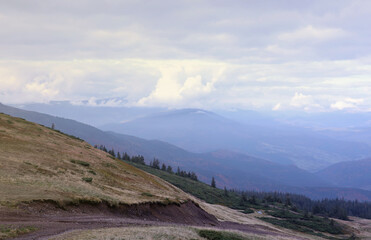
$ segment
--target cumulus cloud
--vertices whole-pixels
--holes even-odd
[[[341,101],[336,101],[335,103],[331,104],[331,108],[334,109],[338,110],[351,109],[358,109],[360,104],[364,102],[364,99],[359,99],[347,98]]]
[[[296,92],[294,96],[292,98],[290,102],[290,105],[297,108],[301,108],[307,111],[311,110],[320,109],[322,108],[322,106],[316,102],[313,96],[311,95],[305,95],[301,93]]]
[[[196,60],[197,61],[169,61],[165,64],[158,66],[161,73],[161,77],[158,80],[154,90],[149,95],[142,98],[138,101],[138,105],[147,106],[152,106],[157,104],[174,105],[185,105],[197,100],[201,97],[209,94],[215,90],[214,84],[222,77],[224,69],[229,64],[217,62],[211,62],[205,61],[201,62]]]

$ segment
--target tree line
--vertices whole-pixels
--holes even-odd
[[[198,177],[195,172],[191,171],[185,171],[180,169],[180,167],[177,167],[177,169],[174,173],[173,167],[164,163],[160,164],[162,163],[156,158],[155,158],[151,161],[150,161],[148,166],[152,167],[152,168],[168,172],[168,173],[177,175],[183,177],[189,178],[193,180],[198,181]],[[146,165],[145,158],[141,155],[131,156],[126,153],[128,152],[123,152],[121,155],[121,153],[117,151],[117,152],[112,148],[111,150],[107,150],[107,148],[103,145],[97,146],[99,145],[95,145],[94,147],[103,151],[106,152],[112,156],[121,160],[127,161],[139,164]]]
[[[273,203],[282,203],[292,211],[296,211],[299,209],[305,211],[309,216],[310,214],[319,215],[325,217],[330,217],[345,220],[349,220],[349,216],[354,216],[364,218],[371,219],[371,202],[360,202],[357,200],[346,200],[337,198],[335,199],[331,199],[313,200],[303,195],[290,193],[274,192],[266,192],[248,191],[234,190],[236,189],[228,190],[224,189],[224,191],[236,193],[240,196],[241,200],[240,201],[241,204],[246,203],[257,205],[256,204],[264,206]]]

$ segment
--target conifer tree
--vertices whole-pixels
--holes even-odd
[[[212,176],[211,187],[216,188],[216,184],[214,176],[213,178]]]

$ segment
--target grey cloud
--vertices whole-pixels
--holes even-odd
[[[319,105],[328,109],[350,106],[346,99],[364,99],[358,107],[370,109],[370,98],[367,93],[370,87],[370,47],[371,31],[368,24],[371,20],[371,3],[364,1],[296,1],[292,0],[242,1],[104,1],[81,0],[65,1],[13,0],[0,2],[0,83],[4,86],[0,91],[0,101],[37,101],[37,92],[44,94],[43,101],[58,99],[82,100],[91,98],[126,97],[130,104],[166,104],[166,96],[160,96],[165,90],[158,86],[163,81],[174,85],[175,92],[173,104],[180,106],[214,107],[239,105],[246,108],[271,108],[279,103],[281,109],[301,106],[289,104],[296,93],[313,97],[312,106]],[[167,65],[182,69],[172,75],[165,71]],[[207,85],[220,67],[224,69],[216,81]],[[6,79],[13,79],[13,84],[5,84]],[[195,89],[193,95],[191,87]]]

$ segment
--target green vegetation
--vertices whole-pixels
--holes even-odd
[[[258,219],[260,219],[269,223],[285,228],[290,229],[317,236],[324,238],[336,240],[341,240],[344,238],[340,238],[330,237],[323,234],[322,233],[338,234],[342,234],[343,230],[340,226],[332,226],[327,221],[327,223],[323,221],[318,221],[295,220],[281,219],[266,217],[262,217]]]
[[[25,226],[19,227],[21,226],[4,225],[0,225],[0,240],[17,237],[17,236],[29,233],[37,230],[37,228],[30,226]]]
[[[90,165],[90,163],[84,161],[72,159],[71,158],[70,162],[76,164],[83,165],[81,166],[89,167]]]
[[[144,192],[140,195],[148,197],[154,197],[154,195],[150,193],[146,192]]]
[[[341,226],[334,221],[327,218],[320,217],[312,215],[310,215],[306,212],[294,213],[290,211],[282,209],[274,209],[276,210],[271,210],[266,213],[278,219],[271,220],[273,218],[263,218],[264,221],[270,222],[279,225],[286,225],[287,228],[295,227],[294,229],[304,232],[310,232],[317,231],[325,233],[335,234],[344,234],[344,231]]]
[[[200,237],[207,238],[205,239],[212,240],[247,240],[247,238],[245,238],[239,235],[234,233],[218,231],[210,230],[200,230],[198,233]]]
[[[89,177],[83,177],[82,180],[86,182],[91,183],[93,180],[93,178]]]

